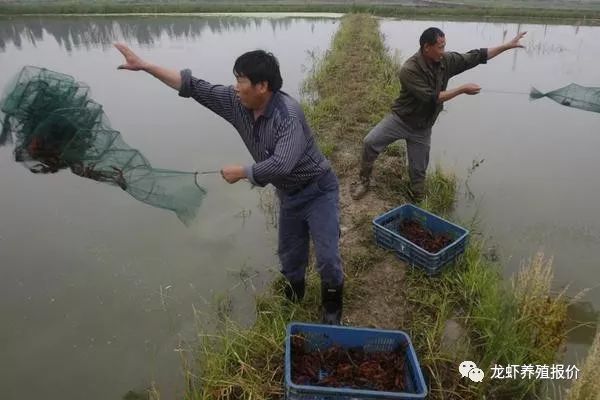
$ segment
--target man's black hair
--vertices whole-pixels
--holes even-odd
[[[430,27],[425,30],[422,34],[420,38],[420,47],[422,51],[425,45],[426,44],[433,45],[437,43],[438,38],[446,36],[443,31],[436,27]]]
[[[233,72],[236,77],[245,77],[249,79],[253,85],[261,82],[266,81],[270,90],[273,92],[280,90],[283,82],[280,72],[278,59],[272,53],[268,53],[262,50],[255,50],[243,54],[236,59],[233,69]]]

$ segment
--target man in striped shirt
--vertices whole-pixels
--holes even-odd
[[[229,122],[239,133],[255,162],[249,165],[228,165],[222,168],[221,174],[228,183],[234,183],[242,179],[248,179],[253,185],[264,186],[271,183],[276,188],[280,203],[278,254],[282,265],[281,271],[289,282],[284,292],[290,300],[301,301],[305,290],[305,274],[309,256],[309,241],[312,236],[317,262],[317,269],[321,276],[322,314],[322,323],[339,324],[341,320],[343,292],[343,274],[339,248],[339,188],[338,181],[327,160],[318,148],[299,103],[281,90],[282,80],[277,59],[272,54],[259,50],[245,53],[236,60],[233,70],[237,84],[230,86],[214,85],[192,76],[190,70],[175,71],[145,62],[122,43],[114,46],[125,56],[125,62],[119,69],[145,71],[179,92],[179,96],[192,98]]]

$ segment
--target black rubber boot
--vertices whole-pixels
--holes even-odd
[[[305,280],[294,282],[287,282],[284,288],[284,293],[286,298],[291,301],[296,303],[301,302],[303,298],[305,293]]]
[[[340,325],[341,323],[343,304],[343,284],[338,286],[330,286],[322,283],[321,287],[322,309],[322,323],[330,325]]]

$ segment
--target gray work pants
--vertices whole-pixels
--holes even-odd
[[[369,133],[363,140],[363,146],[362,161],[360,175],[362,181],[366,183],[370,179],[374,162],[380,153],[389,145],[397,140],[402,139],[406,140],[409,174],[411,185],[411,189],[416,196],[424,196],[426,172],[428,165],[429,159],[431,132],[431,128],[422,129],[418,130],[410,127],[404,122],[393,112],[384,117]]]

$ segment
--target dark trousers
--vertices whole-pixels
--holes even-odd
[[[322,175],[298,192],[290,195],[278,190],[280,201],[279,234],[278,252],[282,268],[281,272],[291,282],[296,282],[304,279],[306,269],[309,259],[309,241],[312,236],[316,259],[316,268],[321,277],[322,283],[331,286],[341,285],[343,281],[343,275],[342,264],[339,249],[340,228],[339,191],[339,184],[336,176],[331,170]]]

